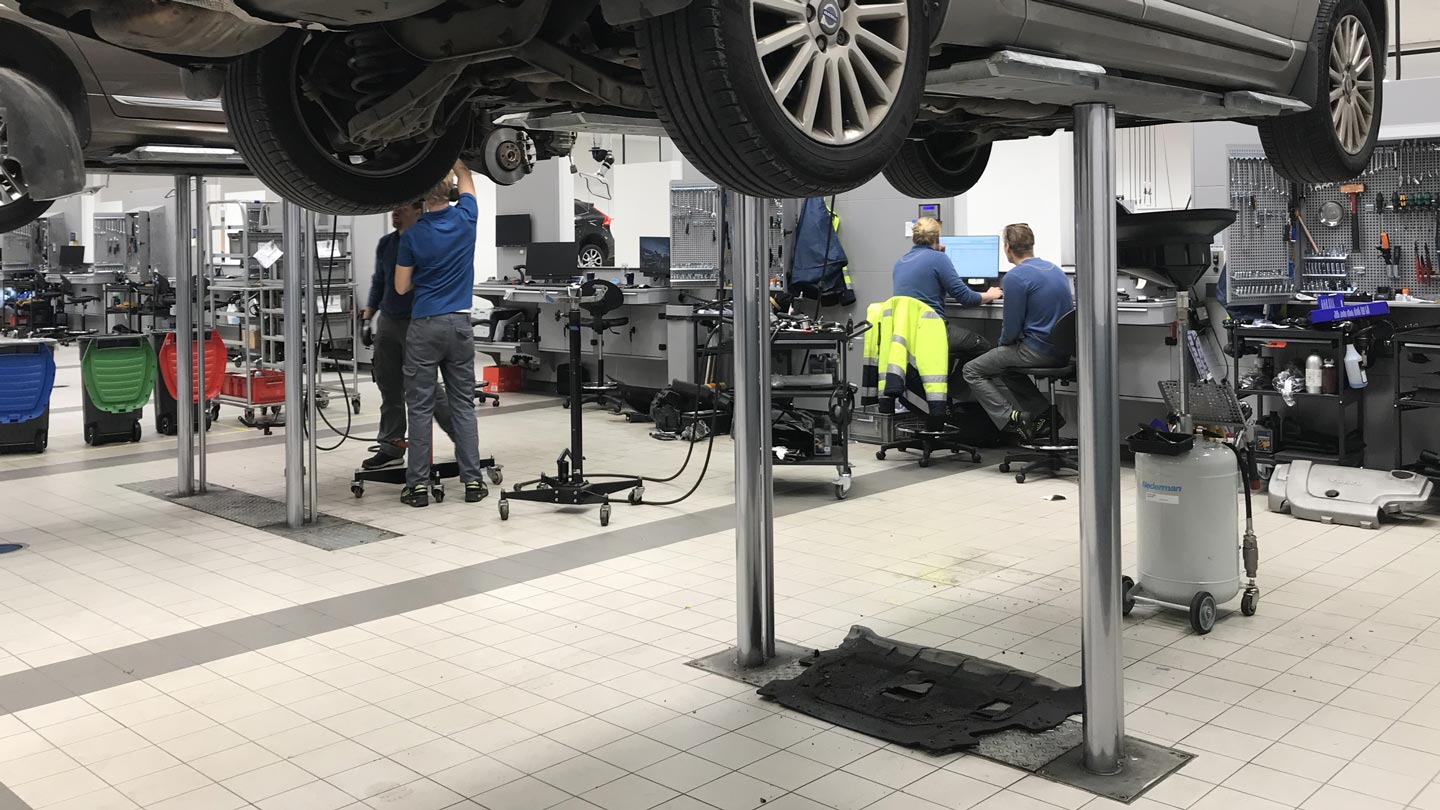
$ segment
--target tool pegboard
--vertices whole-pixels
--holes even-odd
[[[1395,293],[1406,290],[1416,297],[1433,300],[1440,296],[1440,205],[1440,139],[1420,139],[1380,143],[1367,170],[1349,182],[1294,186],[1278,176],[1259,150],[1231,150],[1229,165],[1231,204],[1241,215],[1229,231],[1229,272],[1232,288],[1239,282],[1240,301],[1258,301],[1245,295],[1244,281],[1258,279],[1250,287],[1262,289],[1273,280],[1290,280],[1289,292],[1351,292],[1377,294],[1388,288]],[[1297,210],[1302,226],[1296,228],[1305,259],[1292,271],[1288,212]],[[1383,240],[1388,242],[1388,255],[1381,250]]]

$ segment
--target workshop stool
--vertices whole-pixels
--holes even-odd
[[[596,382],[582,384],[583,395],[580,404],[594,403],[609,407],[615,413],[622,412],[625,402],[616,394],[621,388],[619,383],[607,377],[605,370],[605,336],[607,330],[629,325],[630,321],[628,317],[609,318],[598,316],[584,322],[584,325],[592,330],[596,336],[595,342],[597,367]]]
[[[1066,365],[1050,368],[1031,368],[1015,371],[1048,382],[1049,411],[1047,415],[1048,435],[1020,443],[1024,451],[1008,454],[999,466],[1001,473],[1010,473],[1013,464],[1026,464],[1015,476],[1016,483],[1025,483],[1030,474],[1038,472],[1057,475],[1066,470],[1078,472],[1078,439],[1062,438],[1060,434],[1060,415],[1056,405],[1056,384],[1073,384],[1077,378],[1077,363],[1075,357],[1076,335],[1076,312],[1072,310],[1061,318],[1052,331],[1051,340],[1071,361]]]
[[[99,301],[100,297],[95,295],[83,296],[75,296],[74,291],[74,285],[70,280],[62,277],[61,283],[62,299],[62,306],[67,307],[72,304],[78,304],[81,308],[81,317],[80,332],[84,333],[89,303]]]

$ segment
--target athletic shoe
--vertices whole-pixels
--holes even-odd
[[[465,501],[468,503],[474,503],[479,502],[489,493],[482,482],[475,481],[465,483]]]
[[[403,465],[405,460],[403,455],[398,456],[383,452],[377,451],[375,455],[361,463],[362,469],[370,471],[378,470],[390,467]]]
[[[407,486],[402,490],[401,497],[402,503],[418,508],[427,507],[430,502],[429,491],[428,486],[423,484],[412,488]]]

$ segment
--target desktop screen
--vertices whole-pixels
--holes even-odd
[[[640,269],[647,274],[664,274],[669,273],[671,266],[671,239],[667,237],[647,237],[643,236],[639,238],[640,260]]]
[[[580,275],[577,245],[573,242],[542,242],[528,244],[526,259],[526,275],[532,278],[563,279],[576,277]]]
[[[941,236],[940,242],[951,261],[958,276],[963,280],[993,280],[999,278],[1000,244],[1000,236]]]

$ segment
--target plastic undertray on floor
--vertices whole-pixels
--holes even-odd
[[[760,694],[794,710],[857,732],[907,746],[940,753],[977,745],[980,736],[1017,728],[1037,732],[1053,729],[1084,710],[1083,693],[1079,687],[1067,687],[1040,676],[967,655],[885,639],[857,625],[839,648],[800,661],[805,670],[794,679],[773,681],[760,690]]]
[[[1372,529],[1378,528],[1383,516],[1421,508],[1433,494],[1434,484],[1426,477],[1410,471],[1381,471],[1317,464],[1307,460],[1276,466],[1269,483],[1269,509],[1273,512],[1291,514],[1300,519]]]

